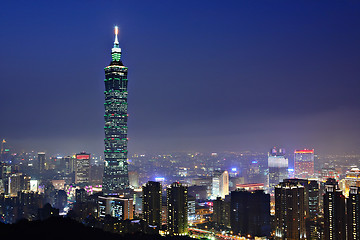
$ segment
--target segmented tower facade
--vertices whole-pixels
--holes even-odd
[[[127,91],[128,81],[127,76],[128,68],[124,66],[121,60],[121,48],[119,47],[118,36],[118,28],[115,26],[115,39],[111,54],[112,56],[112,60],[109,66],[105,67],[105,104],[105,116],[104,114],[105,124],[104,128],[105,134],[105,149],[104,153],[105,157],[105,161],[103,181],[103,193],[106,195],[114,195],[118,193],[129,186],[127,155],[127,145],[128,141],[127,134],[127,124],[128,116],[127,109],[128,105],[127,101],[128,89]]]

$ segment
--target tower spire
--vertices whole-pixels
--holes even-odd
[[[115,32],[115,38],[114,45],[118,45],[119,43],[118,39],[118,35],[119,29],[118,31],[118,26],[115,26],[114,30]]]
[[[112,61],[115,62],[119,62],[121,57],[121,48],[119,47],[118,34],[119,31],[118,26],[115,26],[114,29],[115,36],[114,45],[112,49]]]

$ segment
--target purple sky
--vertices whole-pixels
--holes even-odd
[[[318,153],[359,152],[360,140],[360,27],[360,2],[356,1],[138,1],[42,1],[9,1],[0,7],[0,58],[1,100],[0,137],[8,139],[9,144],[18,150],[42,150],[53,153],[71,153],[83,150],[100,154],[103,150],[103,114],[104,68],[111,60],[110,53],[113,42],[113,26],[119,25],[124,64],[129,68],[129,153],[149,151],[235,151],[250,150],[265,152],[275,145],[283,146],[290,152],[296,148],[315,148]]]

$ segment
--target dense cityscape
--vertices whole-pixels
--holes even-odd
[[[293,239],[330,239],[331,234],[336,239],[356,239],[358,224],[359,190],[360,184],[359,155],[337,155],[319,156],[312,150],[297,150],[288,154],[284,149],[275,147],[264,153],[243,152],[205,153],[135,154],[129,157],[128,186],[121,195],[104,195],[102,190],[104,167],[102,158],[86,153],[79,153],[66,156],[48,156],[43,152],[17,153],[8,147],[8,143],[3,139],[1,147],[1,221],[5,223],[15,223],[21,219],[33,220],[46,219],[52,214],[69,217],[84,224],[120,234],[128,231],[181,235],[187,235],[197,238],[235,239],[241,237],[248,240],[257,237],[281,239],[291,233]],[[174,210],[170,208],[173,201],[180,201]],[[169,216],[173,210],[175,224]],[[285,212],[293,209],[292,216]],[[336,222],[325,221],[336,218]]]
[[[248,239],[274,239],[349,240],[360,239],[360,154],[354,152],[333,154],[320,152],[310,142],[305,149],[304,144],[292,149],[269,142],[268,147],[252,151],[185,151],[143,152],[129,151],[128,120],[128,95],[133,89],[129,88],[128,69],[119,40],[119,27],[115,26],[109,66],[98,66],[99,70],[104,67],[104,143],[103,153],[99,154],[96,150],[71,152],[59,151],[55,154],[44,147],[28,151],[16,147],[16,139],[1,135],[0,164],[0,228],[55,221],[60,224],[69,224],[88,233],[92,228],[98,234],[115,234],[105,236],[140,236],[144,240],[150,236],[156,239],[172,238],[177,239],[243,240]]]
[[[46,152],[15,152],[4,138],[1,143],[1,149],[0,214],[2,223],[15,223],[23,218],[30,221],[44,220],[52,216],[65,216],[92,227],[119,234],[137,232],[156,234],[182,236],[188,235],[195,238],[228,239],[356,239],[360,233],[360,171],[357,167],[360,162],[360,155],[318,156],[314,149],[301,149],[288,152],[280,147],[273,147],[266,153],[239,152],[136,154],[127,156],[127,69],[121,61],[121,50],[118,39],[118,28],[115,26],[115,38],[111,63],[105,70],[105,157],[95,156],[90,153],[82,152],[60,156],[47,156]]]

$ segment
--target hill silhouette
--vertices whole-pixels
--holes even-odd
[[[34,239],[53,239],[51,238],[60,239],[84,239],[89,240],[93,239],[100,240],[102,239],[111,240],[115,239],[120,240],[133,240],[137,239],[148,240],[160,239],[159,240],[191,239],[187,237],[163,237],[159,235],[151,235],[142,233],[126,234],[121,235],[104,231],[97,228],[88,227],[76,221],[69,218],[57,217],[52,217],[43,221],[33,221],[21,220],[14,224],[8,224],[0,223],[0,230],[2,238],[10,237]]]

